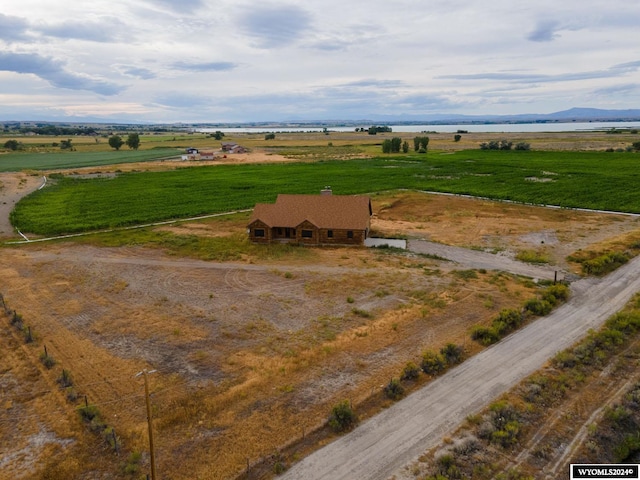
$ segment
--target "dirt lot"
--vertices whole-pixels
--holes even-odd
[[[30,344],[3,318],[7,335],[0,336],[0,382],[4,388],[0,413],[0,459],[0,478],[41,478],[45,469],[52,478],[124,478],[130,452],[143,452],[139,468],[144,472],[148,464],[143,388],[135,374],[143,369],[158,370],[150,376],[155,421],[158,471],[168,478],[228,479],[322,424],[334,402],[347,398],[357,405],[380,395],[380,388],[410,360],[417,361],[424,348],[438,348],[448,341],[462,344],[470,354],[480,348],[468,341],[468,328],[486,322],[502,308],[517,306],[534,294],[535,285],[513,275],[488,271],[470,279],[455,274],[465,266],[421,256],[355,248],[309,249],[278,259],[247,258],[244,262],[216,263],[174,257],[145,247],[99,248],[88,244],[56,243],[2,248],[0,291],[11,309],[17,310],[35,333],[36,341]],[[523,249],[541,251],[558,269],[569,270],[566,254],[638,230],[636,217],[551,210],[445,196],[401,193],[374,197],[374,231],[490,251],[511,258]],[[99,436],[84,428],[74,410],[85,398],[98,407],[105,422],[115,428],[122,448],[114,453]],[[208,235],[229,235],[244,231],[244,219],[233,221],[188,222],[162,229]],[[69,403],[55,382],[63,368],[72,373],[79,403]],[[3,193],[10,202],[21,183],[2,177]],[[57,364],[50,371],[44,368],[38,358],[45,345]],[[33,186],[38,187],[41,177],[34,177]]]

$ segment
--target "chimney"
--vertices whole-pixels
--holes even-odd
[[[321,191],[321,195],[332,195],[332,191],[330,186],[325,186]]]

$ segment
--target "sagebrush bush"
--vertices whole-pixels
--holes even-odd
[[[464,352],[463,347],[452,343],[448,343],[443,347],[441,348],[440,352],[443,357],[448,365],[454,365],[459,363],[463,360]]]
[[[424,352],[422,357],[421,364],[421,368],[424,373],[431,375],[436,375],[442,372],[446,369],[447,365],[446,361],[443,355],[429,350]]]
[[[392,378],[388,384],[384,388],[384,392],[387,397],[393,400],[398,400],[404,396],[404,389],[402,385],[398,379]]]
[[[349,400],[345,400],[333,406],[328,422],[329,426],[336,432],[343,432],[351,429],[357,424],[358,420],[356,415],[351,406]]]
[[[401,376],[401,380],[414,380],[418,378],[420,370],[418,366],[413,362],[408,362],[403,369]]]
[[[527,301],[524,306],[524,309],[528,312],[536,316],[543,316],[548,314],[553,310],[553,305],[547,301],[538,298],[534,298]]]

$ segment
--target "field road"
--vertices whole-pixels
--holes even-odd
[[[518,275],[526,276],[538,279],[554,280],[554,271],[559,270],[558,280],[564,279],[567,275],[556,267],[545,265],[535,265],[522,262],[515,260],[503,255],[496,254],[438,243],[424,240],[409,240],[407,246],[407,250],[417,253],[435,255],[439,257],[459,263],[463,268],[472,269],[500,270]]]
[[[569,301],[548,316],[541,318],[470,359],[378,415],[366,421],[355,430],[305,458],[279,478],[289,480],[386,480],[394,475],[398,478],[413,478],[405,468],[427,450],[437,445],[441,438],[454,429],[469,415],[477,412],[498,396],[538,369],[557,352],[570,346],[584,336],[589,329],[601,326],[606,319],[624,306],[634,293],[640,290],[640,256],[603,279],[581,279],[572,284],[572,295]]]

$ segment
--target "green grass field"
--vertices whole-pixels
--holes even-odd
[[[28,170],[49,170],[110,165],[125,163],[142,162],[174,157],[178,157],[185,150],[172,148],[157,148],[149,150],[123,150],[118,151],[80,152],[30,153],[19,153],[0,155],[0,172]]]
[[[12,221],[22,232],[46,235],[70,233],[250,208],[258,202],[273,202],[278,193],[317,193],[326,185],[331,185],[335,194],[364,194],[399,189],[413,189],[464,194],[525,203],[640,213],[640,175],[638,171],[639,155],[627,153],[586,152],[531,152],[467,150],[448,154],[432,152],[426,155],[411,154],[344,161],[320,161],[308,163],[198,167],[161,172],[127,173],[112,179],[97,179],[87,180],[59,177],[50,186],[20,201],[12,214]]]

